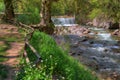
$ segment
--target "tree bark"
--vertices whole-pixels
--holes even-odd
[[[50,0],[42,0],[42,4],[40,16],[41,16],[41,20],[40,24],[45,26],[40,30],[42,31],[49,34],[53,34],[54,30],[54,25],[51,19],[51,5],[52,1]]]
[[[4,0],[5,10],[5,14],[3,19],[5,19],[3,20],[7,22],[10,21],[14,21],[15,17],[14,10],[12,2],[12,0]]]

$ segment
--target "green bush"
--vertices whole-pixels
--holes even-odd
[[[6,79],[8,75],[7,76],[8,72],[7,66],[0,64],[0,80],[5,80]]]
[[[90,14],[90,15],[87,16],[91,19],[95,19],[93,18],[100,16],[101,12],[101,10],[96,8],[97,9],[93,9]]]
[[[0,12],[4,12],[4,6],[3,1],[0,1]]]
[[[26,13],[21,14],[17,16],[17,20],[25,24],[36,24],[40,22],[39,10],[36,8],[33,10],[32,10],[25,14]],[[34,12],[34,13],[33,14],[33,12]]]
[[[45,68],[46,67],[36,68],[36,66],[32,65],[29,63],[26,64],[25,61],[22,60],[24,59],[20,60],[24,62],[21,64],[25,66],[23,67],[22,68],[17,74],[17,76],[15,80],[51,80],[51,76],[47,74],[46,75]]]
[[[22,80],[28,80],[28,79],[24,79],[27,77],[27,78],[31,77],[32,72],[33,73],[35,72],[35,74],[33,76],[35,75],[39,75],[39,76],[41,75],[39,71],[44,71],[44,74],[49,77],[44,77],[45,79],[43,80],[52,80],[52,76],[55,75],[57,75],[59,80],[97,80],[97,78],[90,73],[92,71],[90,71],[84,66],[74,59],[67,54],[59,47],[58,46],[55,42],[54,39],[47,35],[38,31],[35,31],[31,40],[30,39],[30,44],[38,51],[41,56],[43,61],[42,62],[40,65],[40,68],[37,68],[36,72],[34,71],[36,69],[34,69],[30,72],[31,74],[26,74],[22,76]],[[33,55],[29,56],[31,62],[34,62],[36,59],[35,55],[34,57],[32,51],[31,52],[29,48],[27,48],[27,53],[28,51],[29,55],[31,54]],[[36,80],[42,80],[38,76]],[[26,68],[24,71],[28,71]],[[29,80],[33,80],[33,78],[30,79]],[[38,73],[40,74],[37,74]]]
[[[16,15],[17,20],[25,24],[36,24],[40,22],[40,14],[39,16],[40,12],[40,9],[38,5],[40,5],[39,1],[40,2],[41,1],[36,0],[24,1],[26,0],[22,0],[20,1],[16,1],[16,6],[14,2],[14,5],[16,7],[15,10],[16,13],[20,13],[17,17]]]

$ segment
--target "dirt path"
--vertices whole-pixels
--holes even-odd
[[[2,62],[0,62],[0,64],[6,66],[7,70],[8,70],[7,77],[6,76],[5,80],[14,80],[15,72],[17,70],[17,66],[19,63],[19,61],[20,53],[24,46],[24,43],[22,42],[18,42],[20,38],[21,40],[21,35],[18,31],[18,28],[12,25],[4,24],[0,24],[0,39],[1,43],[2,43],[6,42],[9,46],[7,50],[3,51],[6,53],[8,53],[3,57],[6,58],[7,58],[7,60]]]

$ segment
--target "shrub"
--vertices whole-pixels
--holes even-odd
[[[27,14],[24,13],[19,15],[16,17],[18,21],[19,21],[25,24],[36,24],[40,22],[39,10],[36,8],[33,10],[32,10]],[[33,12],[34,12],[34,13],[33,14]]]

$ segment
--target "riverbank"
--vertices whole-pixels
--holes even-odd
[[[34,80],[98,80],[98,79],[94,73],[80,63],[75,59],[73,57],[69,56],[67,52],[59,47],[56,43],[54,39],[50,36],[45,34],[46,33],[39,32],[38,30],[34,32],[32,37],[29,42],[29,44],[31,44],[32,48],[33,46],[35,50],[40,57],[40,58],[38,61],[37,58],[38,58],[31,49],[27,46],[26,50],[30,63],[27,63],[23,61],[24,59],[23,57],[20,62],[23,62],[20,72],[18,73],[17,80]],[[31,74],[34,74],[32,77]],[[37,63],[36,61],[37,59]]]

